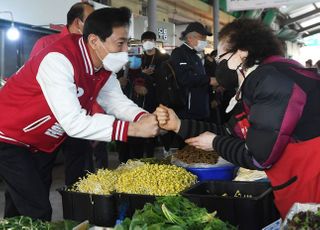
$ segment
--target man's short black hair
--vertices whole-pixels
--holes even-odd
[[[150,40],[148,39],[156,41],[156,34],[153,32],[151,31],[148,31],[144,32],[141,36],[141,41],[144,40]]]
[[[129,26],[131,15],[131,10],[126,7],[122,7],[120,8],[102,8],[95,11],[89,15],[85,22],[84,26],[83,35],[85,42],[87,42],[88,36],[91,34],[95,34],[103,41],[113,33],[113,28],[118,27],[125,26]]]
[[[88,2],[81,2],[74,4],[70,9],[67,14],[67,26],[69,27],[73,22],[76,18],[80,18],[81,21],[83,21],[84,13],[84,8],[86,5],[91,7],[94,8],[94,6]]]

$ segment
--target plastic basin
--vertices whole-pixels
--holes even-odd
[[[225,166],[216,167],[208,168],[195,168],[189,167],[185,169],[192,173],[198,177],[198,181],[220,180],[232,180],[235,176],[235,171],[237,168],[236,166],[232,165],[229,165]]]

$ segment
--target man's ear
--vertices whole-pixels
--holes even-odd
[[[192,35],[188,35],[186,38],[187,44],[191,44],[192,46],[192,37],[191,39]]]
[[[98,39],[99,41],[99,37],[97,35],[91,34],[88,36],[88,43],[91,47],[92,49],[96,50],[98,46],[99,42]]]
[[[81,20],[80,18],[76,18],[77,29],[78,27],[80,30],[81,26],[82,25],[84,24]]]

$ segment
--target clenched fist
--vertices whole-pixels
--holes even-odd
[[[159,134],[159,131],[158,122],[155,115],[151,114],[146,114],[142,116],[139,121],[132,123],[129,124],[128,133],[129,136],[140,137],[148,138],[150,137],[154,137]]]
[[[173,110],[165,106],[161,105],[155,109],[157,110],[153,113],[157,116],[157,119],[159,123],[160,128],[161,128],[168,131],[173,131],[177,133],[179,131],[181,123],[181,121]]]

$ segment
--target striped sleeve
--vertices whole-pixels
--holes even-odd
[[[144,114],[148,114],[145,112],[142,112],[138,113],[135,117],[133,121],[135,122],[140,120],[140,119]]]
[[[219,135],[226,135],[228,134],[227,131],[224,126],[220,126],[213,123],[204,122],[200,121],[190,120],[181,120],[181,125],[178,134],[180,136],[184,139],[197,136],[202,133],[206,131],[212,132]]]
[[[262,169],[254,165],[252,157],[252,155],[246,147],[245,142],[244,140],[230,136],[216,136],[216,137],[213,142],[213,149],[217,151],[221,157],[236,165],[249,169],[262,170]]]
[[[113,124],[112,140],[121,141],[126,142],[127,140],[128,134],[128,130],[129,122],[125,121],[118,120],[116,119]]]

